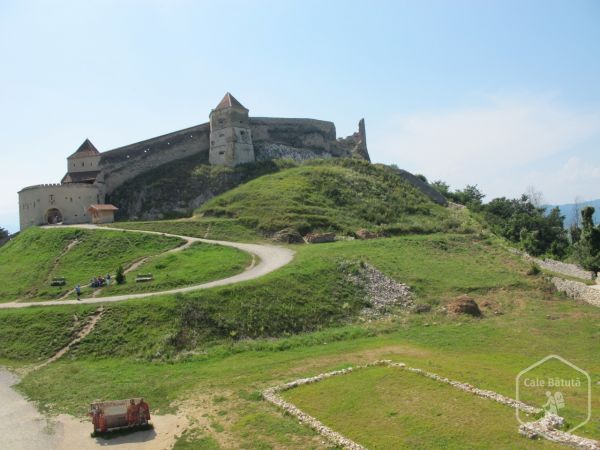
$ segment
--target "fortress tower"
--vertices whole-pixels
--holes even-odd
[[[226,94],[216,108],[212,110],[209,116],[210,126],[210,138],[209,161],[210,165],[220,165],[233,166],[244,163],[255,161],[255,156],[248,114],[249,110],[247,109],[229,93]]]

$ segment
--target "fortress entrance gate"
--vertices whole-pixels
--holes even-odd
[[[60,210],[56,208],[50,208],[46,213],[46,222],[51,225],[54,224],[58,224],[63,222],[63,216]]]

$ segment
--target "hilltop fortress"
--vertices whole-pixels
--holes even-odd
[[[210,165],[234,166],[245,163],[284,158],[298,160],[321,158],[352,157],[370,160],[367,148],[364,120],[360,119],[358,132],[344,138],[337,138],[334,122],[311,119],[250,117],[246,108],[228,92],[209,115],[209,122],[101,153],[88,138],[67,160],[67,172],[59,184],[29,186],[19,191],[20,229],[35,225],[62,223],[68,224],[92,222],[91,205],[96,205],[94,209],[104,212],[112,210],[108,204],[104,208],[105,198],[125,182],[143,173],[167,163],[197,154],[206,153]]]

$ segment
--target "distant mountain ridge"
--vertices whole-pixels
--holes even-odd
[[[548,212],[555,207],[560,207],[561,215],[565,216],[565,228],[569,227],[576,222],[577,218],[578,210],[580,210],[587,206],[591,206],[595,208],[594,223],[597,224],[600,222],[600,199],[595,199],[597,200],[583,201],[579,203],[574,203],[558,205],[544,205],[544,206]]]

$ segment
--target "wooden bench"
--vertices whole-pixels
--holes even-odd
[[[61,277],[56,277],[58,278],[53,278],[50,284],[50,286],[65,286],[66,284],[66,279]]]
[[[138,282],[148,282],[153,280],[153,275],[150,273],[146,273],[148,274],[138,274],[135,281]]]

